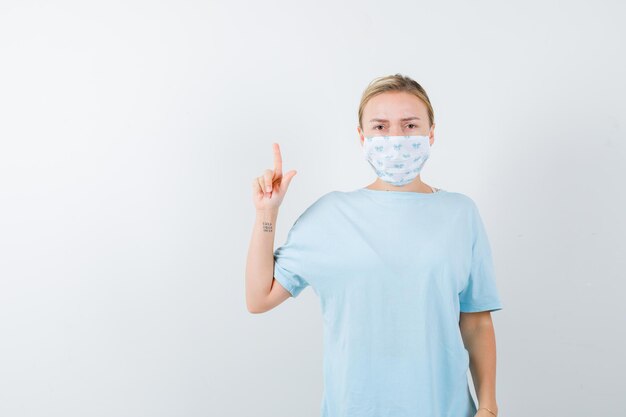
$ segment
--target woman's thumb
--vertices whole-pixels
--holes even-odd
[[[292,178],[297,174],[297,170],[291,170],[283,175],[283,178],[281,182],[281,188],[282,188],[286,191],[290,183]]]

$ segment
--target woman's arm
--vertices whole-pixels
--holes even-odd
[[[485,407],[497,414],[498,410],[496,399],[495,381],[496,379],[496,351],[495,334],[490,311],[482,311],[484,312],[460,313],[460,328],[463,341],[469,353],[470,363],[470,370],[474,384],[477,397],[479,404],[479,408]],[[478,411],[477,415],[482,417],[483,415],[492,417],[494,415],[483,409]]]
[[[290,297],[290,293],[280,285],[273,285],[276,281],[273,277],[274,266],[273,245],[274,247],[275,227],[278,213],[278,209],[256,210],[256,218],[249,247],[246,268],[246,302],[248,311],[252,313],[261,313],[270,310]]]
[[[297,171],[291,170],[283,176],[282,169],[282,157],[278,143],[273,143],[274,169],[265,169],[263,174],[252,181],[252,196],[256,211],[256,217],[248,252],[245,275],[246,303],[248,311],[252,313],[259,313],[267,311],[289,298],[291,294],[280,285],[275,285],[274,270],[274,247],[275,228],[278,212],[292,178],[296,175]]]

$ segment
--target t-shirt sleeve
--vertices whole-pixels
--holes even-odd
[[[491,248],[484,225],[477,207],[472,200],[472,234],[473,232],[471,259],[470,272],[466,287],[459,294],[460,308],[460,312],[469,312],[492,311],[501,310],[503,307],[496,284]]]
[[[292,297],[297,297],[301,291],[307,287],[309,283],[305,269],[306,259],[306,236],[302,227],[303,215],[300,215],[294,223],[288,233],[285,243],[279,247],[274,252],[274,278],[290,293]]]

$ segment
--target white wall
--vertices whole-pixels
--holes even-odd
[[[504,309],[493,314],[498,342],[497,396],[502,416],[550,416],[626,415],[623,375],[626,370],[625,236],[626,120],[623,3],[616,1],[423,2],[399,1],[294,2],[290,1],[88,1],[1,1],[0,6],[0,414],[4,417],[53,416],[318,416],[322,384],[322,325],[317,297],[310,289],[263,315],[249,315],[244,304],[244,267],[254,217],[250,181],[272,164],[272,141],[281,143],[285,170],[298,169],[281,209],[275,246],[282,244],[295,217],[324,192],[364,187],[375,176],[361,156],[356,131],[356,114],[361,91],[373,77],[399,72],[413,77],[427,89],[436,111],[435,146],[421,177],[434,186],[465,193],[476,200],[489,232]]]

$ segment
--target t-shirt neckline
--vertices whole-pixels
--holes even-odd
[[[363,187],[356,190],[373,195],[389,196],[404,198],[431,198],[437,195],[442,194],[447,191],[443,189],[438,189],[438,191],[434,192],[425,193],[410,191],[382,190],[374,190]]]

